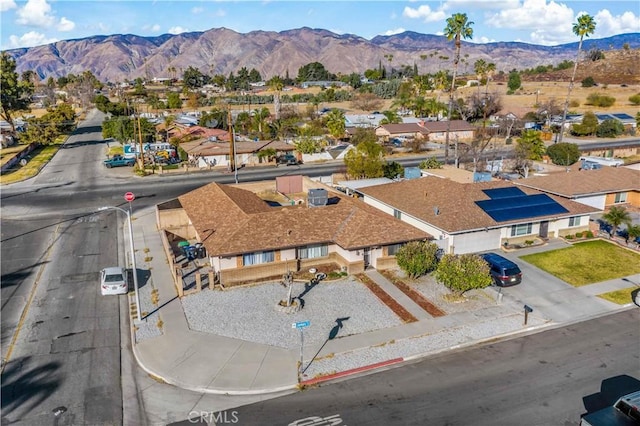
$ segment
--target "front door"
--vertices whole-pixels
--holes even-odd
[[[363,256],[364,264],[364,268],[367,269],[370,265],[370,248],[366,248],[362,251],[364,252]]]
[[[548,232],[549,222],[547,221],[543,221],[540,223],[540,227],[539,236],[542,238],[547,238],[548,236]]]

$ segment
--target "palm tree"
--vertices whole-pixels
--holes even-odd
[[[402,123],[402,117],[398,114],[396,110],[387,110],[382,112],[382,114],[386,117],[382,119],[381,119],[379,123],[380,125],[384,124],[397,123]]]
[[[275,91],[273,100],[274,104],[274,112],[276,120],[280,119],[280,93],[285,85],[282,80],[279,76],[275,76],[270,79],[268,83],[270,90]]]
[[[596,23],[593,17],[587,14],[585,14],[578,17],[577,22],[573,26],[573,32],[575,35],[580,37],[577,54],[571,79],[568,90],[568,92],[564,107],[563,115],[558,139],[558,143],[562,142],[563,135],[570,98],[571,92],[573,88],[576,73],[581,50],[584,36],[588,37],[593,34],[596,28]]]
[[[455,46],[454,66],[452,82],[449,96],[448,119],[445,142],[445,165],[448,161],[448,154],[451,123],[451,115],[454,97],[455,84],[459,61],[460,61],[461,40],[473,37],[473,30],[471,27],[474,23],[468,20],[467,15],[463,13],[456,13],[447,19],[447,25],[444,30],[444,34],[449,41],[454,40]],[[456,167],[458,162],[457,153],[457,139],[456,142]]]
[[[482,79],[486,77],[488,64],[487,63],[484,59],[478,59],[474,64],[474,72],[475,72],[479,82],[478,87],[478,93],[479,95],[481,83],[480,85],[480,83]]]
[[[623,223],[629,224],[631,221],[631,217],[628,211],[624,207],[612,206],[608,212],[602,215],[602,219],[603,219],[612,226],[612,230],[611,235],[615,237],[617,229]]]
[[[326,118],[326,126],[332,136],[336,139],[340,139],[344,138],[346,124],[345,121],[345,116],[344,112],[339,109],[335,108],[327,113]]]

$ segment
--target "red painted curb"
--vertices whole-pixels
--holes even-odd
[[[389,360],[369,365],[348,370],[340,372],[306,380],[300,382],[301,385],[307,386],[316,384],[322,382],[332,380],[338,378],[347,376],[361,372],[370,370],[394,364],[404,361],[404,358],[397,358]]]

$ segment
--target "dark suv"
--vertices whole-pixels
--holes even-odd
[[[497,286],[511,286],[521,283],[522,277],[522,273],[517,264],[495,253],[486,253],[479,255],[490,265],[490,273],[494,281]]]
[[[291,154],[286,154],[276,158],[276,166],[283,164],[288,166],[289,165],[297,165],[300,163],[299,162],[295,156]]]

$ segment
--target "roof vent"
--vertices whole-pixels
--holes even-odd
[[[316,189],[309,189],[308,196],[308,203],[309,207],[317,207],[324,206],[328,204],[328,194],[327,190],[322,188]]]
[[[436,216],[440,214],[439,208],[436,205],[434,208],[434,213]]]

